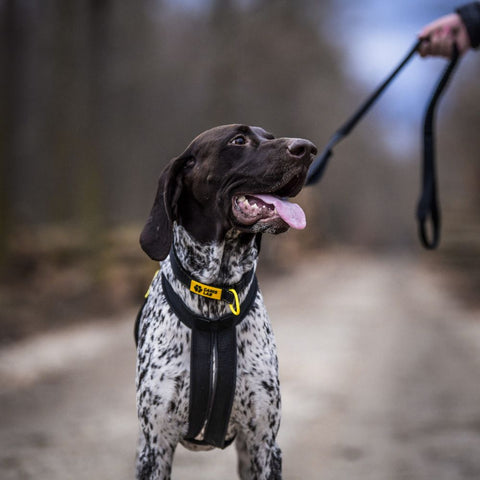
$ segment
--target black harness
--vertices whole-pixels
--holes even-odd
[[[192,312],[175,292],[164,275],[161,280],[164,294],[170,306],[182,323],[192,331],[191,342],[189,414],[189,426],[185,440],[198,445],[208,445],[221,448],[228,446],[235,438],[226,439],[228,425],[235,393],[237,364],[236,325],[241,323],[253,306],[258,292],[258,283],[253,270],[247,272],[237,284],[229,287],[205,285],[190,277],[180,264],[173,248],[170,254],[172,270],[176,277],[193,293],[212,299],[227,302],[233,312],[213,320]],[[250,283],[250,288],[244,301],[239,305],[237,293],[244,290]],[[137,317],[135,328],[135,339],[138,344],[138,330],[143,306]]]

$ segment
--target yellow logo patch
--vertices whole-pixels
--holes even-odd
[[[213,287],[191,280],[190,287],[190,291],[198,295],[213,299],[220,300],[221,298],[222,290],[217,288]]]

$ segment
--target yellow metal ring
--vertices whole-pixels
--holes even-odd
[[[239,299],[237,293],[234,289],[229,289],[229,291],[233,293],[235,301],[235,303],[233,304],[229,304],[230,309],[233,314],[237,316],[240,314],[240,306]]]

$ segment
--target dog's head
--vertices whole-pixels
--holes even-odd
[[[290,227],[302,229],[305,225],[304,214],[300,207],[284,199],[298,194],[304,184],[309,165],[317,151],[316,147],[308,140],[292,138],[276,138],[261,128],[241,125],[227,125],[211,129],[196,137],[182,154],[170,161],[161,175],[155,200],[148,220],[140,237],[141,246],[152,259],[161,260],[167,256],[172,242],[172,227],[174,221],[185,227],[194,238],[203,243],[221,239],[232,228],[249,233],[282,233]]]

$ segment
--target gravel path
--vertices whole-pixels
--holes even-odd
[[[409,257],[362,255],[338,251],[301,264],[289,275],[261,283],[278,342],[280,360],[283,410],[279,439],[284,459],[285,480],[451,480],[480,478],[480,312],[466,311],[442,286],[442,278]],[[132,335],[134,312],[129,312],[116,323],[105,322],[46,335],[0,350],[0,479],[5,480],[29,479],[42,480],[132,480],[137,426],[134,401],[134,370],[135,356]],[[173,480],[235,479],[235,449],[194,454],[179,446],[174,463]]]

